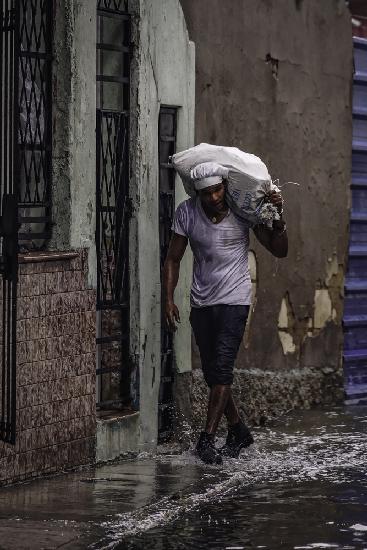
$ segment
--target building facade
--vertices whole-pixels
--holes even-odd
[[[179,1],[101,0],[94,2],[83,0],[3,0],[1,4],[1,143],[0,150],[2,226],[2,357],[0,377],[0,483],[4,484],[100,460],[108,460],[126,452],[149,451],[172,431],[172,384],[174,369],[191,369],[191,333],[187,322],[183,327],[174,354],[172,340],[161,328],[161,263],[169,235],[169,224],[175,204],[185,198],[168,163],[169,154],[194,144],[194,46],[189,40]],[[191,260],[187,257],[178,297],[181,308],[187,311]]]
[[[183,319],[175,336],[166,332],[162,321],[161,270],[170,237],[170,226],[175,206],[187,197],[168,161],[170,155],[202,141],[235,146],[260,156],[280,183],[297,182],[282,187],[290,242],[289,257],[276,261],[253,240],[249,251],[254,303],[234,374],[237,394],[243,415],[255,423],[290,409],[343,400],[343,293],[348,254],[348,231],[350,220],[352,37],[350,16],[344,0],[258,0],[232,0],[228,3],[211,0],[1,0],[0,143],[1,254],[0,453],[0,485],[93,462],[112,459],[128,452],[150,451],[173,435],[182,440],[182,422],[194,427],[202,423],[207,393],[199,367],[199,358],[188,321],[192,257],[186,252],[175,297]]]

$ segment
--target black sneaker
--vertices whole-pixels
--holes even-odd
[[[205,432],[201,432],[196,448],[196,452],[199,457],[204,463],[209,464],[215,464],[219,465],[222,464],[222,458],[220,452],[215,448],[214,441],[214,434],[209,434]]]
[[[241,449],[245,448],[251,445],[254,441],[253,437],[250,431],[241,419],[237,424],[229,427],[225,445],[220,449],[221,455],[230,458],[238,458],[240,453]]]

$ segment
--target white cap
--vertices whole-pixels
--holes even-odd
[[[196,190],[200,190],[221,183],[223,179],[228,177],[229,169],[217,163],[213,162],[205,162],[198,165],[190,171],[191,178],[194,180],[194,186]]]

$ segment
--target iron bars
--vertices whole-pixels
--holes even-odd
[[[128,227],[130,214],[129,185],[129,97],[130,75],[130,17],[124,10],[125,2],[99,0],[97,6],[97,103],[96,152],[97,157],[96,176],[97,227],[96,231],[97,267],[97,406],[101,412],[114,408],[126,410],[131,408],[131,393],[129,347],[129,290],[128,267]]]
[[[40,249],[51,236],[51,198],[52,172],[51,168],[52,140],[52,37],[53,4],[50,0],[19,0],[19,38],[20,42],[19,83],[19,128],[18,137],[20,172],[19,201],[19,218],[20,224],[19,241],[21,250]]]
[[[126,0],[98,0],[97,5],[97,9],[100,10],[107,10],[118,15],[123,14],[128,12],[128,1]]]
[[[18,129],[19,125],[18,85],[19,59],[19,3],[15,0],[2,0],[0,15],[0,157],[0,206],[1,210],[0,229],[0,371],[0,440],[14,444],[16,437],[16,317],[17,277],[18,265],[17,261],[18,245],[17,237],[18,225],[17,199],[18,195],[19,167]]]

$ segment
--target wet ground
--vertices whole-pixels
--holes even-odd
[[[110,548],[135,550],[206,549],[240,550],[259,548],[272,549],[312,549],[316,548],[367,549],[367,407],[293,413],[275,422],[270,427],[255,429],[256,444],[242,454],[240,460],[227,460],[222,467],[202,466],[191,453],[141,458],[86,471],[0,490],[0,549],[83,548]]]

